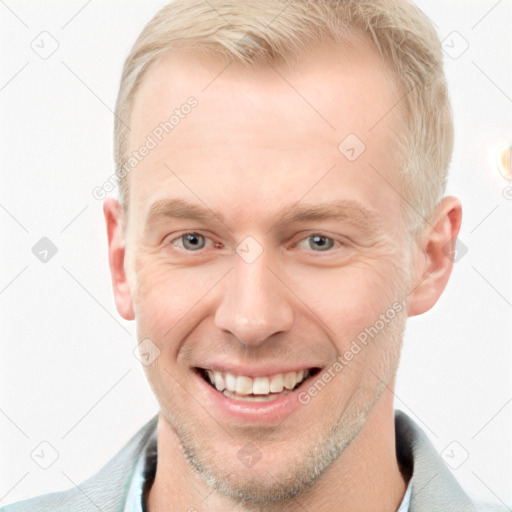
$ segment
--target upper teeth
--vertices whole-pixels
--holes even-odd
[[[291,390],[299,383],[309,376],[309,370],[302,370],[298,372],[279,373],[272,376],[257,377],[253,378],[241,375],[234,375],[228,372],[223,372],[206,370],[211,383],[215,386],[218,391],[228,390],[228,391],[243,395],[264,395],[270,393],[279,393],[286,389]]]

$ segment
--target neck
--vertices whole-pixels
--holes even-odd
[[[362,510],[377,510],[381,512],[396,512],[404,496],[407,485],[400,472],[396,456],[393,402],[393,392],[389,387],[382,394],[369,414],[361,431],[338,459],[319,478],[312,487],[300,494],[289,504],[284,503],[261,505],[258,510],[266,512],[286,512],[303,508],[307,510],[323,511],[358,512]],[[210,489],[202,478],[185,460],[178,437],[166,419],[160,414],[158,429],[158,463],[155,479],[148,496],[148,507],[150,512],[163,512],[169,510],[212,511],[221,510],[241,512],[249,511],[254,512],[255,507],[247,508]]]

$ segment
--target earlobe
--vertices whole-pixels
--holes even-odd
[[[456,241],[460,228],[462,216],[462,210],[460,202],[456,197],[449,196],[442,199],[439,204],[430,226],[429,225],[417,248],[415,265],[416,269],[412,282],[413,289],[410,295],[408,303],[408,316],[420,315],[431,309],[440,297],[446,286],[453,268]]]
[[[103,204],[103,209],[106,225],[108,241],[108,248],[109,264],[116,308],[121,316],[127,320],[134,320],[135,317],[130,288],[127,278],[125,268],[125,256],[126,244],[123,230],[121,206],[117,200],[108,197]]]

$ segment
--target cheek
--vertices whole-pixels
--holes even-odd
[[[204,303],[203,299],[222,276],[222,269],[218,268],[187,267],[171,265],[162,256],[139,253],[135,261],[135,283],[133,295],[137,321],[141,328],[147,330],[146,335],[150,334],[161,344],[170,336],[174,336],[174,328],[182,331],[187,324],[191,322],[198,313],[204,310]]]
[[[366,328],[372,326],[383,315],[394,316],[393,304],[403,301],[404,289],[404,282],[400,270],[392,263],[391,259],[377,261],[363,260],[348,266],[319,273],[304,272],[296,282],[297,288],[301,290],[298,294],[306,305],[323,321],[324,328],[331,339],[336,340],[337,350],[342,350],[361,332]]]

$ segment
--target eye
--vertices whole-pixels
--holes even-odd
[[[304,239],[298,244],[299,246],[305,242],[307,243],[308,249],[318,252],[324,252],[329,250],[333,248],[336,242],[332,238],[319,234],[314,234]]]
[[[198,233],[193,232],[189,232],[181,235],[178,237],[170,241],[169,244],[173,245],[178,242],[181,242],[181,247],[188,251],[197,251],[203,249],[206,245],[206,237]]]

